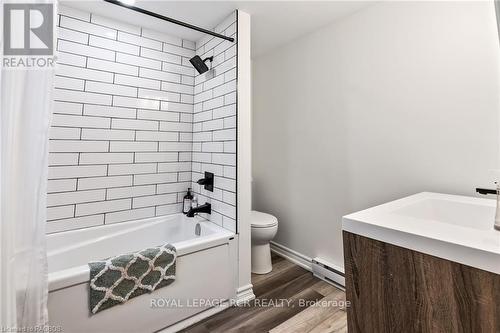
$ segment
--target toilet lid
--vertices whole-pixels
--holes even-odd
[[[256,211],[251,211],[250,222],[251,220],[251,226],[254,227],[270,227],[274,226],[278,224],[278,222],[277,218],[272,215]]]

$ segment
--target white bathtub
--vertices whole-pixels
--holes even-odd
[[[234,298],[236,288],[237,246],[234,234],[212,223],[197,217],[189,219],[182,214],[166,216],[48,235],[49,289],[49,297],[48,304],[50,325],[61,326],[64,332],[153,332],[172,325],[209,308],[218,300]],[[91,316],[88,307],[89,261],[103,259],[111,256],[135,251],[167,243],[173,244],[178,252],[176,280],[173,284],[155,291],[132,299],[125,303],[103,311]],[[158,299],[174,300],[171,305],[158,308],[150,305]],[[204,299],[215,300],[212,304],[199,305],[194,302]],[[201,224],[201,236],[195,236],[195,223]]]

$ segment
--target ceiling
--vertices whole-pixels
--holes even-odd
[[[252,15],[252,57],[256,57],[270,51],[274,48],[282,45],[344,17],[368,5],[371,2],[359,1],[154,1],[136,0],[135,6],[166,16],[208,29],[213,28],[234,10],[239,9]],[[194,41],[198,40],[204,34],[176,25],[102,1],[60,1],[65,5],[113,18],[132,24],[141,26]]]

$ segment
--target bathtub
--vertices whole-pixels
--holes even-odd
[[[215,306],[219,300],[227,300],[235,298],[237,263],[237,252],[236,235],[200,217],[188,218],[181,214],[165,216],[52,234],[47,236],[49,274],[49,296],[48,301],[49,325],[60,326],[64,332],[150,332],[161,330]],[[177,261],[176,280],[171,285],[132,299],[123,304],[115,306],[91,316],[88,307],[89,261],[102,259],[116,255],[134,251],[171,242],[176,247],[178,255]],[[201,236],[195,236],[195,227],[198,222],[201,226]]]

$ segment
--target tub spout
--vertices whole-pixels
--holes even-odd
[[[188,217],[194,217],[195,213],[204,213],[211,214],[211,205],[210,203],[206,203],[202,205],[197,207],[193,207],[188,211],[187,216]]]

